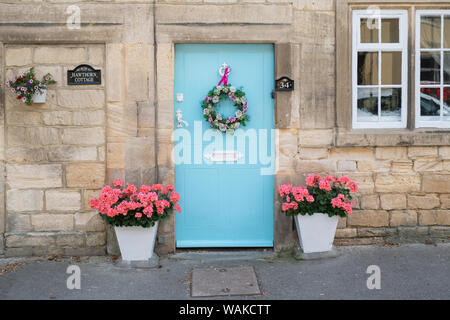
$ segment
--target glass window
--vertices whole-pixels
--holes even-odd
[[[416,127],[450,127],[450,12],[442,10],[438,11],[429,11],[419,10],[417,13],[416,27],[420,29],[417,33],[416,44]]]
[[[353,16],[354,30],[359,31],[354,33],[356,47],[353,48],[353,128],[406,128],[407,66],[407,12],[403,10],[392,11],[383,9],[378,16],[370,16],[364,11],[356,10]],[[449,69],[449,81],[450,79],[450,67]]]

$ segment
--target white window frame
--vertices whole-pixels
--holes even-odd
[[[416,13],[415,59],[415,127],[420,128],[420,127],[439,128],[450,128],[450,120],[446,121],[442,120],[443,95],[443,62],[444,64],[443,55],[444,52],[450,52],[450,49],[444,49],[443,44],[444,40],[443,35],[444,28],[443,27],[443,17],[446,15],[450,16],[450,10],[417,10]],[[440,121],[422,120],[420,115],[421,111],[420,75],[421,67],[421,57],[420,53],[423,51],[433,52],[440,52],[440,61],[441,65],[440,76],[442,84],[436,85],[427,85],[423,87],[436,88],[441,88],[441,93],[440,102],[441,106]],[[428,48],[420,49],[420,43],[421,25],[420,20],[421,16],[441,16],[441,48]]]
[[[408,88],[408,10],[380,10],[379,13],[374,14],[364,10],[354,10],[352,22],[352,127],[355,129],[380,128],[406,128],[407,124]],[[357,122],[357,90],[358,86],[357,81],[357,60],[359,51],[378,52],[378,84],[371,86],[362,86],[369,88],[378,88],[378,94],[381,98],[381,88],[402,88],[401,121],[381,121],[381,99],[378,99],[378,113],[379,121],[375,122]],[[380,27],[378,30],[379,34],[379,39],[381,39],[381,19],[386,18],[399,18],[399,43],[360,43],[360,23],[363,18],[377,19]],[[401,85],[381,85],[381,51],[397,51],[402,52],[402,78]]]

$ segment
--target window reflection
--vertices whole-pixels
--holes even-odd
[[[421,16],[420,37],[420,44],[421,48],[441,48],[441,16]]]
[[[358,85],[378,85],[378,52],[358,52]]]
[[[381,116],[383,121],[401,121],[401,88],[383,88],[381,91]]]
[[[431,118],[426,120],[440,120],[440,88],[420,88],[420,96],[421,116],[426,116]]]
[[[362,20],[361,18],[360,29],[360,42],[363,43],[377,43],[379,42],[378,37],[378,19],[371,19],[363,18]]]
[[[402,63],[402,52],[382,52],[381,67],[381,84],[388,84],[386,85],[398,84],[400,85],[402,81],[402,69],[401,71]]]
[[[381,37],[382,43],[398,43],[399,41],[399,19],[382,19],[381,22]]]
[[[374,88],[358,88],[357,107],[358,108],[357,113],[357,120],[362,122],[373,121],[378,121],[378,89]]]
[[[421,85],[440,85],[440,52],[421,52],[420,73],[421,74],[420,79]]]

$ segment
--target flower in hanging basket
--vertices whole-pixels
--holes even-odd
[[[103,188],[99,197],[90,200],[90,205],[92,209],[96,209],[102,218],[109,224],[115,226],[140,226],[146,228],[154,226],[157,221],[167,218],[174,208],[178,212],[182,212],[179,204],[180,196],[174,189],[173,185],[164,186],[160,184],[154,184],[153,186],[143,185],[138,188],[132,184],[128,184],[124,188],[122,180],[118,179],[113,181],[113,187],[108,185]]]
[[[16,94],[16,99],[19,100],[28,105],[32,105],[33,101],[33,96],[42,94],[46,90],[48,85],[55,84],[56,82],[52,77],[50,73],[45,74],[41,81],[37,80],[34,72],[34,68],[32,67],[25,73],[19,75],[11,80],[6,80],[6,85],[9,86],[12,93]]]
[[[351,181],[348,177],[336,177],[330,176],[322,177],[319,175],[309,175],[306,179],[306,186],[293,187],[289,184],[279,185],[279,192],[281,199],[281,211],[289,216],[304,215],[312,215],[315,213],[326,213],[329,217],[336,216],[344,217],[352,212],[353,205],[351,193],[357,192],[358,187],[356,182]]]

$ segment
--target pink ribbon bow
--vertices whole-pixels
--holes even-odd
[[[226,85],[227,87],[228,81],[228,77],[230,73],[230,71],[228,67],[226,67],[224,73],[224,74],[221,79],[219,83],[218,84],[218,85],[222,85],[220,84],[223,83],[225,87]]]

